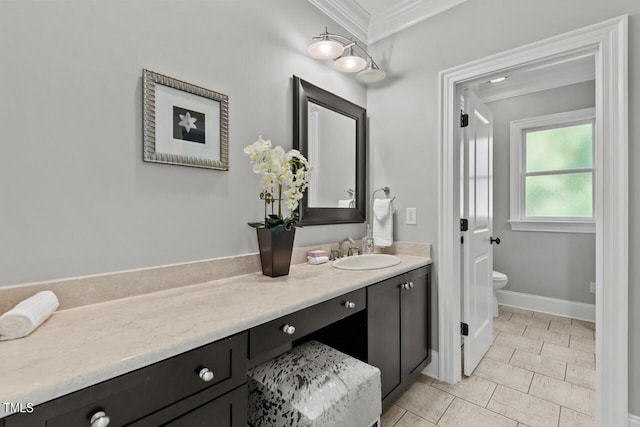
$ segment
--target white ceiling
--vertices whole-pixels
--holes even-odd
[[[313,4],[363,42],[369,44],[423,21],[468,0],[337,0],[308,0]]]

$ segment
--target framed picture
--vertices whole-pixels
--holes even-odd
[[[144,69],[143,74],[144,148],[143,147],[143,161],[224,170],[229,170],[228,154],[228,96],[217,92],[194,85]]]

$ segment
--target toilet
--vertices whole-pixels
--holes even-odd
[[[498,310],[497,291],[504,288],[508,281],[508,277],[504,274],[497,271],[493,271],[492,274],[493,296],[493,317],[498,317],[499,313]]]

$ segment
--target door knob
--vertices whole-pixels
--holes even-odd
[[[498,245],[499,245],[501,241],[499,237],[497,238],[490,237],[490,243],[493,244],[494,242]]]

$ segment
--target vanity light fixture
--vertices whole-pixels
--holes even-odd
[[[356,42],[349,38],[336,34],[329,33],[326,27],[325,32],[313,38],[313,42],[307,49],[310,56],[317,59],[326,60],[333,59],[335,68],[339,71],[347,73],[358,73],[356,78],[361,82],[366,84],[380,81],[385,78],[386,74],[375,62],[365,49]],[[362,54],[356,53],[356,50],[360,50]]]

